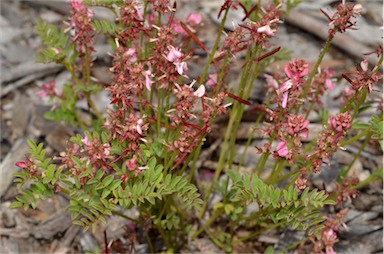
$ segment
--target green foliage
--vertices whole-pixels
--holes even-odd
[[[71,87],[70,86],[66,84],[63,88],[63,95],[65,99],[61,100],[61,102],[60,106],[51,111],[45,113],[44,116],[46,119],[55,121],[56,122],[64,122],[69,124],[73,126],[77,126],[78,122],[78,120],[76,117],[77,114],[76,109],[76,104],[78,100],[77,93],[73,91]]]
[[[373,134],[372,133],[372,138],[379,141],[381,147],[383,150],[383,129],[384,127],[382,114],[380,118],[378,115],[373,114],[370,121],[371,126]]]
[[[113,7],[113,5],[121,6],[121,4],[125,1],[123,0],[83,0],[82,3],[89,6],[98,6],[109,7]]]
[[[231,202],[241,204],[245,204],[251,202],[256,202],[260,209],[259,213],[267,220],[271,220],[276,224],[286,224],[294,228],[298,228],[302,230],[306,230],[321,223],[324,219],[321,216],[320,208],[326,205],[332,205],[336,203],[333,200],[329,199],[327,194],[323,191],[314,190],[310,191],[308,187],[300,193],[292,186],[282,190],[280,188],[265,184],[262,180],[255,175],[251,177],[242,174],[238,172],[228,171],[227,174],[233,182],[229,195]],[[321,227],[312,228],[313,234],[318,233]]]
[[[36,174],[30,175],[30,172],[24,168],[21,172],[16,173],[14,181],[19,189],[23,187],[30,180],[34,181],[30,185],[29,189],[22,189],[20,195],[16,197],[16,201],[11,204],[11,208],[22,207],[26,210],[30,205],[32,208],[36,208],[36,197],[44,200],[45,198],[54,194],[53,188],[62,176],[62,168],[58,168],[53,164],[51,164],[51,159],[46,157],[46,152],[43,148],[43,144],[42,143],[38,145],[31,139],[29,139],[28,142],[30,148],[28,153],[31,155],[31,159],[35,161],[35,163],[39,170]]]
[[[156,160],[153,156],[148,163],[148,169],[145,170],[144,174],[140,175],[133,181],[127,182],[125,188],[121,186],[113,191],[113,195],[116,203],[127,209],[137,205],[150,203],[154,206],[156,199],[162,199],[166,196],[174,194],[180,203],[180,207],[184,210],[189,210],[193,208],[197,210],[201,207],[202,201],[199,197],[201,195],[197,192],[197,188],[192,184],[187,181],[186,177],[182,176],[175,176],[171,174],[163,175],[163,165],[156,165]]]
[[[55,62],[61,63],[68,54],[72,49],[69,43],[69,38],[68,34],[65,34],[63,30],[56,27],[55,25],[49,24],[45,21],[40,21],[42,20],[37,19],[37,23],[35,27],[35,31],[39,34],[43,44],[44,44],[45,48],[41,50],[41,51],[36,60],[38,62],[44,63]]]
[[[95,32],[99,33],[111,36],[111,35],[114,36],[118,33],[119,29],[119,28],[116,24],[111,22],[107,20],[95,20],[93,21],[92,22],[92,27],[97,31]]]
[[[68,210],[72,212],[71,217],[74,222],[72,223],[82,226],[86,231],[92,225],[94,228],[94,223],[99,220],[105,224],[105,216],[112,215],[112,212],[117,208],[110,199],[110,194],[121,185],[120,179],[114,179],[113,175],[105,176],[103,170],[98,170],[94,177],[86,177],[92,175],[92,168],[78,176],[74,176],[75,183],[67,181],[65,183],[70,191],[70,196],[71,198]],[[90,178],[83,186],[80,182],[80,178]]]

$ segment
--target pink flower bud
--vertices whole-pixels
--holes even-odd
[[[171,46],[169,51],[166,57],[166,59],[170,62],[174,62],[182,57],[183,54],[177,49]]]
[[[137,122],[136,128],[137,132],[141,135],[143,135],[142,127],[143,123],[144,123],[142,118],[140,118]]]
[[[206,83],[207,86],[212,86],[217,84],[217,83],[218,74],[216,73],[212,73],[214,74],[209,74],[209,77],[207,82]]]
[[[361,67],[364,72],[368,71],[368,60],[366,59],[364,60],[360,63],[360,65]]]
[[[274,31],[271,29],[269,25],[264,25],[266,26],[259,27],[257,30],[258,33],[263,33],[267,35],[268,36],[272,36],[274,35]]]
[[[188,70],[188,67],[186,62],[175,62],[176,70],[180,75],[183,75],[184,72]]]
[[[22,168],[23,169],[27,169],[28,167],[27,163],[25,162],[27,161],[19,161],[15,163],[16,166]]]
[[[280,90],[282,92],[286,92],[290,89],[292,88],[293,84],[292,80],[290,79],[288,80],[281,85]]]
[[[288,149],[286,144],[287,143],[283,141],[281,142],[277,145],[276,150],[278,154],[280,157],[284,157],[288,155]]]
[[[89,141],[88,136],[84,135],[86,136],[81,140],[85,146],[90,146],[91,144]]]
[[[201,23],[202,19],[201,15],[196,13],[193,13],[189,14],[189,15],[186,20],[187,23],[194,23],[192,24],[197,25]]]
[[[325,84],[328,90],[333,90],[334,88],[332,80],[329,78],[327,80],[326,78]]]

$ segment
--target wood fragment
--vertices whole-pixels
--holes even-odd
[[[37,63],[33,60],[19,64],[15,66],[3,73],[1,77],[1,83],[7,83],[18,79],[35,73],[41,72],[45,72],[46,75],[47,73],[48,72],[52,73],[58,71],[63,68],[64,68],[64,66],[57,64],[53,63],[45,64],[41,63]]]

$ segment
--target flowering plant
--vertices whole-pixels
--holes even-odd
[[[382,76],[378,72],[382,62],[382,49],[378,50],[379,61],[373,69],[364,60],[356,70],[342,75],[351,85],[339,113],[334,116],[320,109],[323,94],[335,87],[332,82],[333,70],[318,68],[334,36],[354,27],[354,19],[359,13],[360,5],[340,4],[330,21],[329,37],[313,70],[304,59],[292,59],[284,68],[284,73],[266,76],[268,96],[262,105],[253,105],[249,99],[254,80],[260,76],[270,64],[288,59],[288,52],[269,43],[282,21],[282,15],[294,7],[291,0],[286,6],[279,0],[265,7],[248,1],[224,1],[218,16],[222,19],[215,43],[210,51],[197,36],[203,17],[193,12],[183,21],[175,18],[176,2],[148,0],[142,4],[134,0],[83,1],[70,0],[71,11],[67,29],[62,29],[39,21],[36,28],[45,46],[37,61],[62,63],[71,74],[71,81],[59,91],[53,81],[43,86],[37,96],[50,98],[55,104],[55,110],[47,114],[48,118],[81,127],[79,133],[69,139],[66,150],[55,157],[47,157],[42,145],[29,140],[30,152],[26,159],[15,163],[23,170],[15,175],[20,187],[30,181],[29,189],[23,187],[12,207],[36,207],[36,197],[43,198],[60,192],[69,196],[73,222],[86,230],[113,214],[125,217],[137,226],[142,225],[152,252],[159,251],[152,244],[150,232],[151,228],[161,235],[166,249],[178,251],[190,241],[204,234],[225,251],[230,252],[236,243],[252,239],[271,227],[291,227],[309,232],[306,240],[313,243],[313,250],[331,253],[345,212],[339,212],[338,223],[331,223],[332,217],[323,217],[321,208],[327,205],[341,206],[345,200],[356,194],[355,188],[381,177],[378,173],[361,184],[347,177],[350,166],[341,171],[337,183],[341,190],[330,193],[312,188],[307,182],[310,176],[321,172],[321,168],[336,150],[359,139],[365,140],[361,149],[370,141],[382,139],[382,114],[373,116],[369,124],[358,123],[356,117],[365,107],[364,103]],[[245,147],[249,149],[254,132],[261,132],[269,139],[265,144],[257,147],[260,156],[251,173],[240,173],[246,151],[241,155],[237,167],[234,163],[236,134],[245,111],[259,113]],[[228,124],[221,142],[218,162],[211,183],[204,186],[200,185],[199,171],[203,147],[218,117],[225,114],[229,116]],[[113,47],[111,71],[114,79],[108,84],[103,84],[91,76],[95,50],[94,41],[96,35],[105,35]],[[237,91],[229,91],[226,80],[231,74],[231,65],[236,55],[245,53],[245,60]],[[208,56],[206,65],[196,80],[189,76],[189,64],[197,55],[196,50],[203,50]],[[243,23],[238,25],[221,40],[228,12],[239,8],[244,11]],[[310,112],[316,112],[323,115],[323,131],[312,142],[308,142],[310,122],[308,118]],[[86,4],[107,7],[115,13],[117,23],[93,19],[94,13]],[[110,106],[104,115],[95,105],[92,95],[106,89],[110,95]],[[85,99],[92,119],[91,124],[81,118],[75,104]],[[241,227],[253,232],[242,238],[236,238],[233,233]],[[129,218],[123,211],[136,208],[139,212],[138,218]],[[259,208],[249,213],[245,207],[252,202]],[[209,202],[215,192],[221,199],[213,204]],[[352,129],[360,132],[353,137],[347,135]]]

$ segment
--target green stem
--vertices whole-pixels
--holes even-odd
[[[370,135],[372,131],[371,130],[367,128],[366,130],[355,136],[354,136],[346,141],[345,142],[341,142],[340,146],[341,145],[343,147],[356,141],[362,138],[362,137]]]
[[[137,220],[122,213],[117,211],[112,211],[112,215],[113,214],[120,217],[124,218],[133,222],[137,224],[139,224],[141,223]]]
[[[207,230],[205,230],[205,231],[210,239],[211,239],[214,244],[221,249],[223,249],[224,251],[225,247],[224,244],[219,241],[216,236],[213,236],[212,233],[211,233]]]
[[[307,96],[309,89],[311,88],[312,82],[325,55],[329,49],[330,46],[333,38],[335,37],[333,36],[328,36],[328,38],[322,50],[321,51],[316,63],[308,79],[307,85],[305,87],[303,91],[303,99],[306,95]],[[299,105],[296,110],[296,115],[299,112],[301,105]],[[314,103],[312,100],[310,108],[312,108]],[[307,118],[310,111],[309,110],[305,118]],[[317,90],[317,94],[318,92],[320,90]]]
[[[216,40],[213,47],[209,57],[208,61],[200,78],[199,85],[200,86],[205,80],[206,76],[207,76],[210,65],[213,61],[215,54],[217,50],[218,46],[220,42],[221,36],[223,32],[225,21],[226,21],[229,10],[229,8],[227,8],[224,13],[224,16],[221,22],[218,33],[217,34]]]
[[[192,237],[195,239],[196,238],[212,223],[220,216],[220,213],[216,212],[213,216],[211,216],[209,220],[201,227],[199,229],[197,232],[194,233]]]
[[[150,253],[155,253],[154,250],[151,239],[150,238],[148,232],[145,232],[145,236],[147,240],[150,251]]]
[[[254,167],[253,172],[257,172],[258,176],[260,176],[262,172],[269,157],[269,151],[267,151],[263,153],[261,157],[256,164],[255,169]],[[276,136],[278,132],[277,128],[276,130],[275,128],[270,138],[269,139],[269,145],[272,145],[272,143],[275,139]],[[277,122],[280,122],[283,116],[284,110],[283,108],[280,108],[279,114]]]

